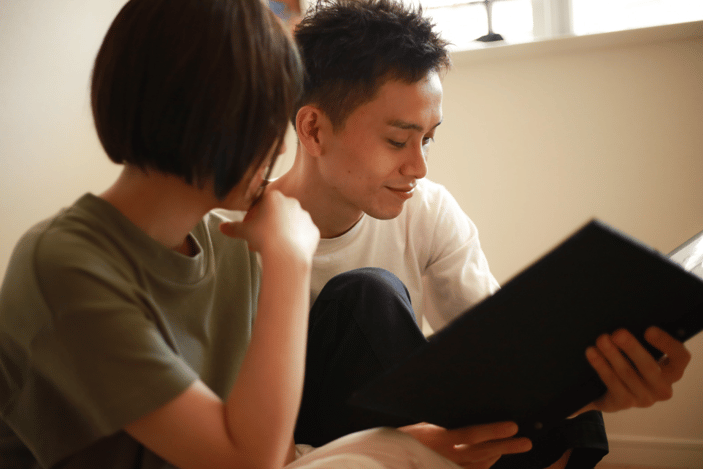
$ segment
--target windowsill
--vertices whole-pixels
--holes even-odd
[[[451,55],[454,64],[460,64],[488,60],[497,60],[515,58],[528,58],[540,55],[617,46],[624,46],[698,37],[703,37],[703,21],[690,22],[657,26],[645,28],[576,36],[564,36],[546,39],[512,43],[505,41],[490,43],[475,42],[466,48],[452,50]]]

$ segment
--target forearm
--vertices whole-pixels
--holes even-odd
[[[235,442],[250,454],[267,455],[272,467],[281,467],[288,456],[302,392],[308,319],[310,271],[310,263],[299,261],[293,255],[283,259],[279,257],[268,262],[263,258],[263,272],[257,314],[250,344],[236,383],[226,403],[227,425],[235,431]]]

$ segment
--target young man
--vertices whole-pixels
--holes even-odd
[[[336,274],[360,267],[381,267],[394,273],[406,284],[418,322],[425,315],[435,330],[441,328],[456,315],[496,291],[497,287],[479,243],[477,229],[444,187],[423,179],[427,172],[427,151],[442,120],[442,75],[450,65],[445,44],[421,13],[387,0],[329,0],[314,5],[295,31],[307,72],[304,92],[295,121],[299,143],[294,164],[284,176],[271,183],[271,187],[299,200],[320,230],[321,238],[313,264],[312,294],[315,299],[327,282]],[[350,392],[371,376],[354,369],[346,379],[324,377],[336,364],[336,345],[320,346],[326,335],[341,337],[338,326],[326,330],[316,316],[311,315],[305,389],[295,441],[318,444],[365,426],[355,410],[346,409],[343,403]],[[622,330],[612,338],[603,337],[588,357],[611,391],[591,408],[606,411],[648,405],[669,395],[672,382],[679,378],[687,362],[687,353],[681,344],[661,335],[657,345],[676,357],[660,372],[628,382],[618,348],[638,357],[638,369],[658,367],[631,335]],[[530,453],[501,458],[500,467],[545,467],[553,463],[575,467],[593,467],[608,450],[600,413],[590,412],[569,421],[541,439]],[[424,341],[413,321],[357,318],[358,332],[348,335],[376,343],[375,356],[362,359],[370,367],[376,358],[378,373]],[[403,430],[425,439],[431,434],[435,444],[451,459],[455,456],[444,438],[461,439],[439,428],[408,426]],[[369,416],[366,425],[400,425],[386,418]],[[334,393],[339,393],[338,406],[332,403]],[[337,349],[350,349],[350,339]],[[351,369],[351,358],[344,365]],[[336,418],[337,426],[328,424]]]
[[[100,49],[93,72],[92,105],[97,133],[109,158],[125,168],[114,184],[99,195],[87,194],[66,209],[29,230],[14,250],[0,294],[0,465],[4,468],[130,469],[279,468],[289,463],[291,468],[406,468],[419,466],[455,469],[453,464],[405,434],[389,428],[360,433],[296,459],[292,438],[302,391],[312,258],[320,233],[297,201],[272,190],[261,195],[262,180],[278,151],[298,93],[302,70],[297,51],[272,12],[260,1],[226,0],[129,0],[114,20]],[[377,298],[394,294],[391,283],[356,275],[356,283],[375,288]],[[248,211],[244,222],[232,223],[210,212],[215,208]],[[507,438],[516,431],[508,425],[486,426]],[[339,281],[329,284],[347,290]]]

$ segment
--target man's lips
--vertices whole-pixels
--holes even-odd
[[[403,197],[408,198],[412,197],[416,184],[407,184],[409,185],[389,186],[385,187],[399,196]]]

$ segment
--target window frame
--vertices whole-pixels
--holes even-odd
[[[572,17],[573,13],[571,0],[532,0],[533,16],[533,36],[535,40],[545,38],[549,38],[573,34],[573,26]]]
[[[574,13],[573,0],[531,0],[533,28],[531,39],[518,40],[514,42],[507,42],[499,41],[491,43],[478,43],[471,46],[464,44],[460,45],[456,50],[475,49],[490,46],[510,45],[514,44],[536,42],[573,36],[585,36],[629,30],[637,30],[670,25],[666,22],[635,28],[629,28],[625,27],[611,30],[576,33],[574,25]],[[455,4],[472,3],[480,3],[470,0],[456,0]],[[703,20],[692,18],[688,22],[697,22]],[[511,0],[493,0],[494,5],[499,2]],[[428,10],[433,7],[428,6]],[[495,31],[500,33],[503,31]]]

